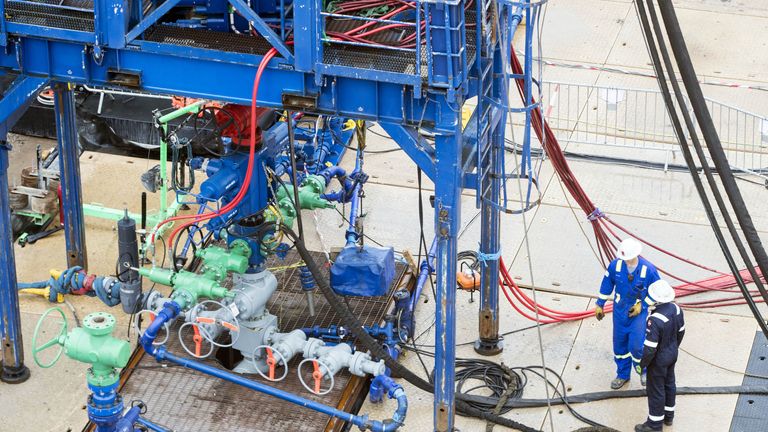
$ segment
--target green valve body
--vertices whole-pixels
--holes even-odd
[[[171,297],[183,309],[195,304],[200,297],[204,297],[214,299],[218,299],[226,297],[233,297],[235,294],[223,287],[216,281],[202,275],[183,270],[175,273],[171,270],[158,267],[148,269],[146,268],[139,269],[139,273],[154,282],[164,285],[174,287],[174,292]]]
[[[221,286],[215,281],[198,274],[182,270],[174,275],[173,284],[175,290],[171,298],[178,303],[181,308],[184,309],[189,306],[197,303],[200,297],[204,297],[212,299],[218,299],[226,297],[234,297],[235,293],[229,291],[228,289]]]
[[[203,275],[212,280],[221,281],[225,279],[228,272],[234,272],[242,275],[248,268],[248,261],[251,254],[251,250],[247,243],[243,240],[237,239],[230,245],[229,250],[216,246],[212,246],[201,249],[196,252],[196,256],[202,259],[204,263],[202,269]]]
[[[299,208],[310,210],[325,208],[332,208],[334,204],[320,196],[324,193],[326,185],[324,177],[317,175],[311,175],[306,177],[299,187],[298,192]],[[292,226],[297,214],[293,204],[294,198],[294,189],[293,185],[281,185],[276,192],[277,195],[276,200],[278,203],[282,218],[282,223],[288,227]]]
[[[63,344],[67,356],[75,360],[92,365],[87,374],[88,383],[97,386],[108,386],[117,382],[119,378],[116,368],[122,368],[126,366],[129,360],[131,352],[130,345],[127,341],[118,339],[111,336],[116,323],[115,318],[110,314],[102,312],[88,314],[83,321],[83,326],[72,330],[66,337]]]

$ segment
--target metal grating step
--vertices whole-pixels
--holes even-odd
[[[328,416],[256,392],[180,367],[160,365],[150,356],[142,356],[134,366],[124,369],[124,382],[121,392],[126,402],[137,399],[144,401],[148,407],[147,418],[180,431],[194,431],[263,432],[296,430],[309,431],[338,430],[339,424],[330,425]],[[319,292],[315,294],[316,316],[311,318],[306,311],[306,302],[297,267],[275,273],[278,281],[278,290],[269,303],[269,310],[279,317],[280,329],[290,329],[317,325],[324,326],[341,323],[340,318]],[[248,377],[313,400],[351,410],[350,393],[360,395],[360,389],[365,390],[364,381],[345,372],[338,373],[334,390],[326,396],[316,396],[306,391],[299,382],[296,371],[299,359],[291,361],[289,374],[283,382],[270,383],[257,376]],[[385,296],[369,298],[348,297],[347,302],[362,324],[369,325],[380,322],[388,309],[394,287],[398,286],[406,270],[405,265],[397,264],[395,283]],[[273,257],[268,263],[268,267],[278,267],[299,261],[295,251],[291,251],[283,262]],[[184,353],[176,338],[172,337],[167,345],[170,352]],[[317,263],[324,262],[323,253],[312,253]],[[211,357],[205,363],[218,367],[222,367]],[[323,269],[327,277],[329,270]]]
[[[88,32],[94,32],[94,14],[90,12],[79,11],[68,9],[64,9],[43,3],[33,4],[8,0],[5,4],[5,12],[7,21],[17,23],[79,31]]]
[[[146,32],[144,39],[148,41],[222,51],[259,55],[264,55],[272,46],[260,36],[251,36],[242,34],[218,32],[206,30],[186,28],[167,25],[158,25]]]
[[[416,71],[416,63],[415,54],[395,51],[383,48],[355,46],[327,43],[323,47],[323,63],[327,65],[349,67],[398,73],[410,75],[419,75],[422,79],[426,80],[428,76],[428,64],[426,50],[421,50],[421,64],[420,71]],[[467,60],[470,65],[474,60],[476,52],[476,32],[470,27],[466,32],[466,47]],[[326,27],[335,31],[344,30],[351,26],[348,20],[328,20]],[[381,43],[393,43],[394,33],[385,34],[382,40],[375,40]],[[474,12],[467,11],[465,16],[468,24],[476,22]]]

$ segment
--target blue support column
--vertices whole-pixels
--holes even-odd
[[[503,156],[504,142],[504,121],[501,120],[492,134],[491,163],[493,167],[492,174],[486,177],[485,181],[490,183],[489,196],[483,198],[481,213],[481,235],[480,252],[488,258],[481,263],[480,309],[479,314],[479,337],[474,346],[475,351],[480,354],[489,356],[499,354],[503,349],[502,339],[499,335],[499,262],[498,255],[500,251],[500,210],[498,204],[500,199],[501,179],[501,160]]]
[[[0,380],[10,383],[20,383],[26,381],[29,377],[29,370],[24,364],[24,359],[16,275],[15,270],[15,262],[8,188],[8,156],[9,148],[5,141],[5,133],[0,144],[0,337],[2,345],[2,374]]]
[[[484,176],[481,191],[488,191],[482,196],[481,213],[481,235],[480,252],[487,258],[482,262],[481,276],[479,322],[479,337],[474,346],[476,352],[482,355],[495,355],[503,351],[503,343],[499,333],[499,255],[501,250],[500,237],[500,204],[503,175],[503,161],[505,149],[505,139],[506,111],[498,118],[490,117],[492,122],[499,122],[491,126],[491,145],[489,162],[491,166],[490,175]],[[505,66],[502,61],[501,47],[497,46],[493,51],[493,76],[491,96],[493,100],[503,100],[503,95],[506,90]],[[484,147],[478,144],[479,149]]]
[[[436,289],[435,371],[434,430],[439,431],[452,431],[454,423],[455,371],[455,344],[456,322],[455,312],[457,253],[457,234],[460,223],[460,194],[462,186],[461,155],[461,143],[462,137],[459,105],[449,104],[446,94],[438,97],[438,102],[442,116],[437,124],[435,141],[436,161],[435,229],[437,242],[436,261],[437,284]]]
[[[87,269],[87,260],[85,238],[85,232],[79,164],[79,150],[74,101],[74,94],[67,83],[56,82],[53,86],[55,97],[55,114],[61,178],[63,220],[64,224],[68,267],[79,266]]]
[[[0,345],[2,369],[0,380],[7,383],[20,383],[29,379],[29,370],[24,363],[24,358],[16,274],[9,194],[8,167],[10,146],[6,143],[7,132],[22,115],[29,105],[30,101],[47,82],[45,78],[36,78],[19,75],[5,92],[0,100]]]

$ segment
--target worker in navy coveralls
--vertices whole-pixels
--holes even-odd
[[[640,256],[643,247],[636,239],[628,238],[621,243],[617,254],[618,258],[612,261],[607,268],[602,282],[595,312],[596,319],[601,320],[605,316],[604,307],[607,300],[613,298],[613,342],[614,358],[617,369],[616,376],[611,383],[611,389],[621,389],[630,379],[631,371],[639,365],[642,354],[648,303],[646,301],[647,288],[653,283],[660,279],[657,271],[653,264]],[[641,372],[641,383],[645,385],[645,374]]]
[[[662,431],[662,423],[671,426],[674,418],[676,389],[675,378],[675,366],[678,356],[678,351],[685,333],[684,315],[682,309],[673,301],[675,297],[675,291],[666,281],[660,280],[653,283],[649,288],[647,297],[654,305],[647,322],[647,327],[642,358],[639,367],[647,369],[647,389],[649,412],[646,422],[635,426],[635,432],[641,432]]]

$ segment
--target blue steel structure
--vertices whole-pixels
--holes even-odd
[[[327,36],[326,25],[338,15],[324,10],[321,0],[257,1],[252,7],[242,0],[202,2],[191,0],[140,1],[110,0],[43,2],[0,0],[0,69],[19,76],[0,101],[0,118],[4,127],[12,123],[38,89],[50,81],[55,88],[68,260],[70,264],[87,264],[71,85],[82,84],[112,88],[128,87],[152,92],[250,105],[255,70],[271,47],[279,53],[264,72],[256,103],[260,106],[376,121],[435,184],[435,239],[433,259],[436,276],[436,309],[434,430],[443,431],[454,429],[454,393],[456,260],[462,188],[474,189],[482,211],[483,227],[480,250],[484,257],[477,351],[488,354],[501,350],[498,328],[498,265],[500,212],[506,210],[504,159],[505,120],[509,112],[525,112],[526,122],[523,149],[530,149],[530,111],[538,108],[532,101],[532,45],[535,22],[544,0],[415,0],[412,21],[342,16],[346,19],[415,26],[415,43],[409,48],[336,40]],[[3,339],[3,371],[24,371],[12,243],[8,223],[6,127],[2,128],[0,158],[0,212],[5,220],[0,228],[0,335]],[[508,73],[512,37],[521,21],[525,21],[525,77],[528,105],[514,110],[508,104],[509,79],[522,77]],[[476,108],[466,128],[462,127],[461,116],[465,101],[476,96]],[[169,18],[169,12],[182,7],[192,8],[202,19]],[[422,129],[430,130],[434,143],[423,137]],[[531,172],[524,155],[523,173]],[[221,19],[232,19],[228,30]]]

